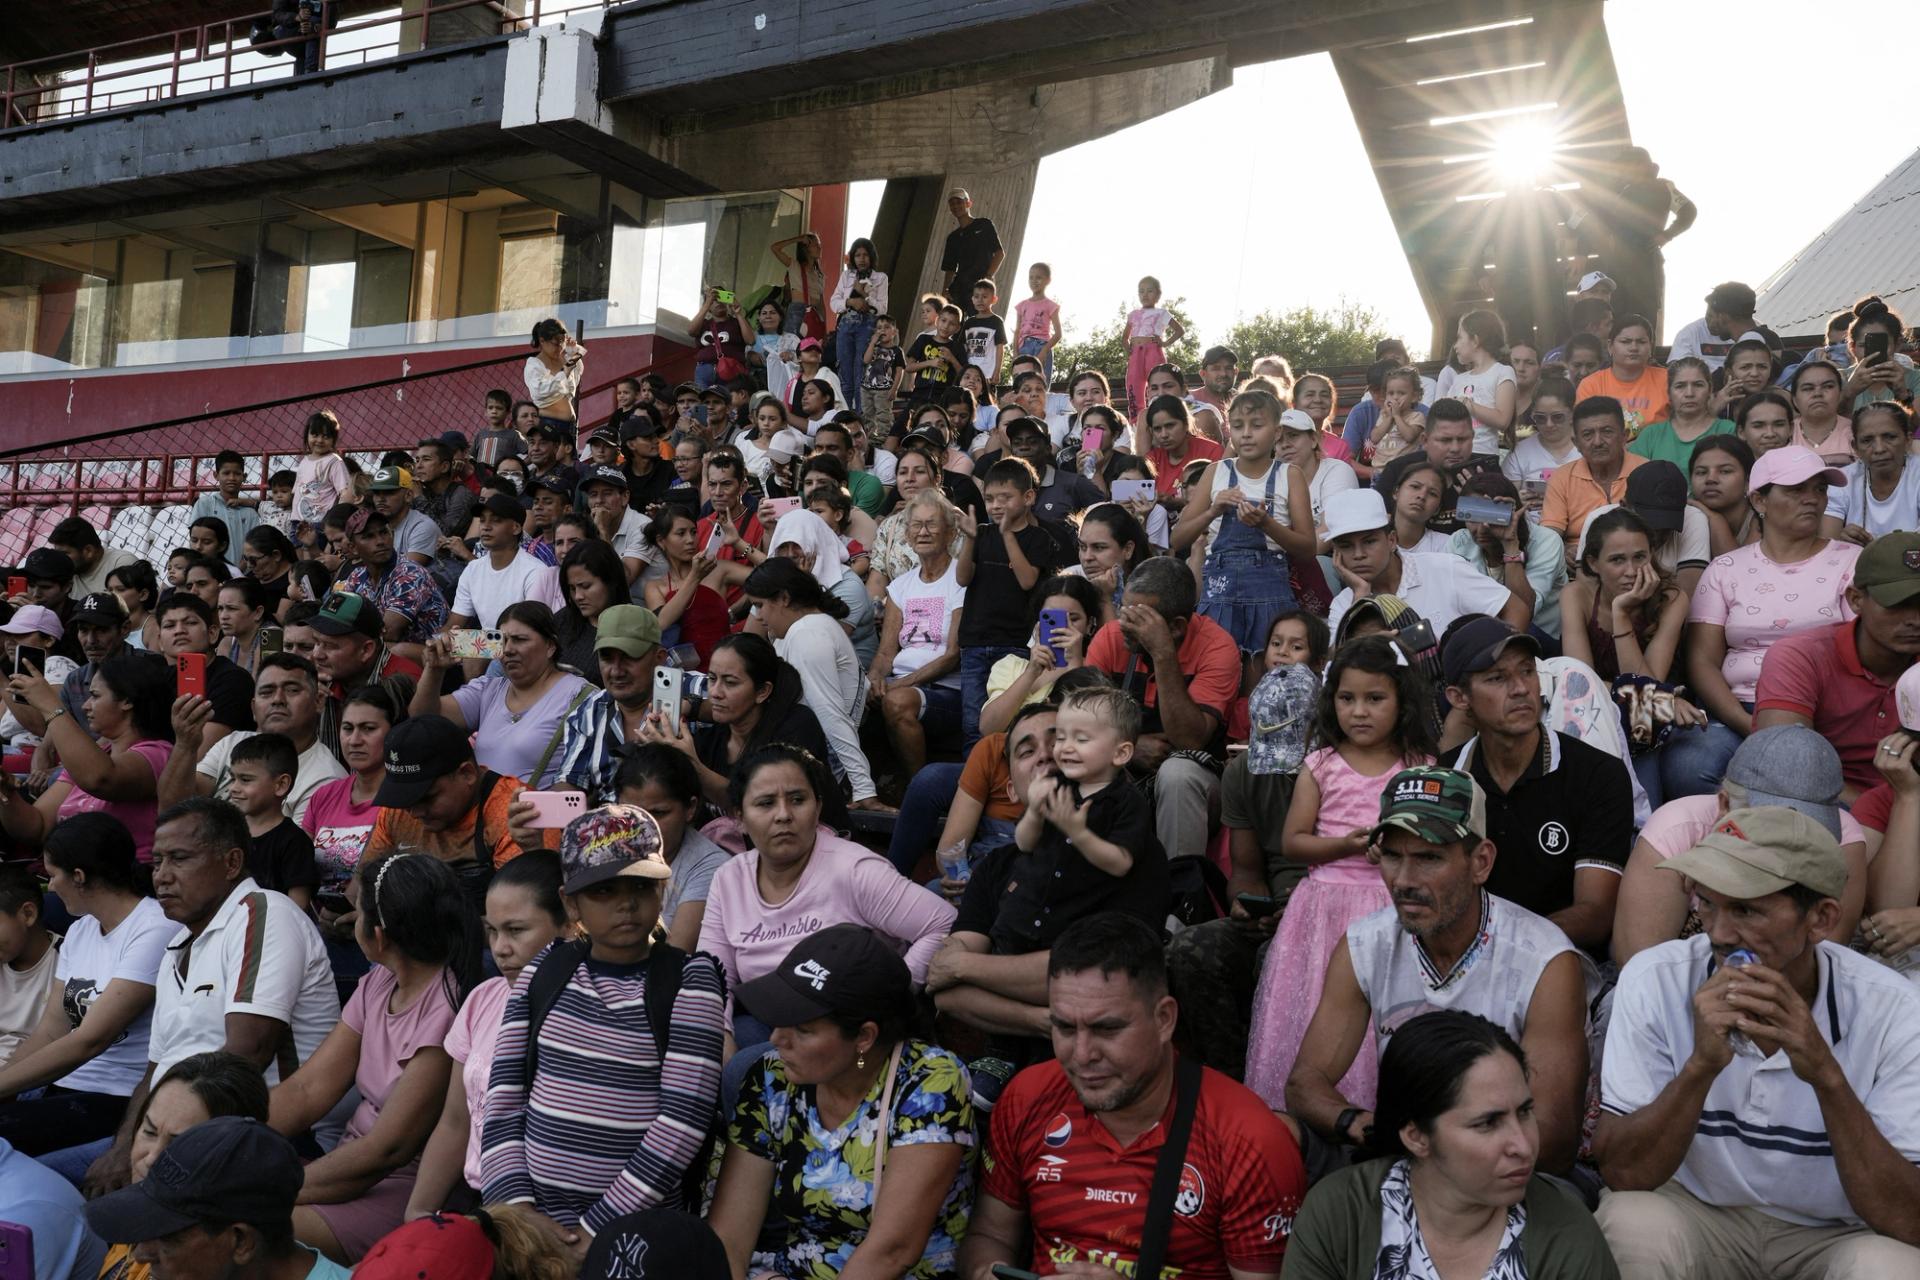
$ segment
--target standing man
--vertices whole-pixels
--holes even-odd
[[[1754,320],[1758,297],[1752,287],[1739,282],[1727,282],[1718,285],[1705,296],[1705,315],[1685,325],[1674,335],[1667,363],[1688,356],[1700,358],[1715,372],[1723,366],[1734,342],[1759,339],[1775,349],[1779,348],[1779,338]]]
[[[956,186],[948,192],[947,205],[958,225],[946,238],[941,264],[943,294],[951,298],[955,279],[970,283],[994,278],[1005,257],[1004,248],[992,220],[973,216],[970,193],[964,188]]]

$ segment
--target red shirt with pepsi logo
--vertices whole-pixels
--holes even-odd
[[[1057,1060],[1024,1070],[1010,1082],[993,1110],[983,1183],[988,1192],[1027,1215],[1036,1244],[1029,1269],[1040,1275],[1055,1274],[1059,1264],[1086,1259],[1132,1276],[1158,1155],[1173,1117],[1173,1093],[1158,1124],[1124,1148],[1080,1101]],[[1306,1177],[1297,1145],[1286,1126],[1257,1095],[1224,1075],[1206,1069],[1179,1186],[1163,1273],[1179,1280],[1228,1280],[1230,1267],[1254,1273],[1279,1273],[1293,1219],[1306,1190]]]

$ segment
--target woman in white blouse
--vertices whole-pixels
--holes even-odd
[[[584,372],[585,351],[557,318],[546,318],[534,326],[531,337],[536,352],[529,356],[523,369],[523,379],[530,399],[538,409],[542,422],[557,422],[571,427],[577,420],[576,401]]]

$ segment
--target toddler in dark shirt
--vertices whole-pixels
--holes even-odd
[[[227,798],[247,819],[251,840],[248,855],[248,873],[260,887],[285,893],[303,909],[309,909],[318,879],[311,837],[287,815],[286,808],[299,768],[298,755],[291,740],[280,733],[257,733],[234,747],[228,765],[229,781]]]
[[[1133,755],[1141,724],[1140,706],[1126,693],[1109,688],[1079,689],[1064,698],[1057,716],[1053,754],[1055,771],[1037,778],[1029,789],[1027,808],[1016,829],[1016,842],[1023,852],[1033,852],[1046,842],[1059,841],[1098,871],[1114,878],[1124,877],[1133,869],[1134,855],[1127,842],[1135,833],[1124,819],[1128,805],[1113,803],[1129,785],[1122,776]]]

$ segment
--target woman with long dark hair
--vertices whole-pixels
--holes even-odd
[[[566,553],[559,566],[559,584],[565,603],[555,616],[556,630],[560,640],[559,664],[576,670],[595,686],[601,683],[595,643],[597,621],[606,608],[629,602],[630,594],[621,558],[609,543],[598,539],[585,539]]]
[[[667,564],[667,574],[644,583],[645,605],[655,613],[664,632],[676,634],[678,643],[693,644],[698,654],[698,666],[705,670],[716,646],[730,631],[729,609],[723,589],[744,579],[750,565],[718,561],[705,555],[698,538],[699,521],[689,509],[673,502],[647,527],[646,536],[662,552]]]
[[[578,343],[559,319],[550,317],[537,323],[532,329],[531,340],[534,351],[524,364],[523,376],[529,399],[537,409],[539,423],[556,425],[571,433],[575,431],[577,415],[576,403],[584,373],[585,348]]]
[[[1748,479],[1756,459],[1748,443],[1733,434],[1723,434],[1703,438],[1694,444],[1688,464],[1692,504],[1708,516],[1711,551],[1716,558],[1759,537],[1758,517],[1747,501]]]
[[[829,307],[838,318],[836,330],[837,365],[851,410],[861,410],[861,368],[868,343],[878,317],[887,313],[889,303],[888,275],[878,269],[878,257],[873,242],[864,236],[852,241],[846,253],[846,265],[829,299]]]

